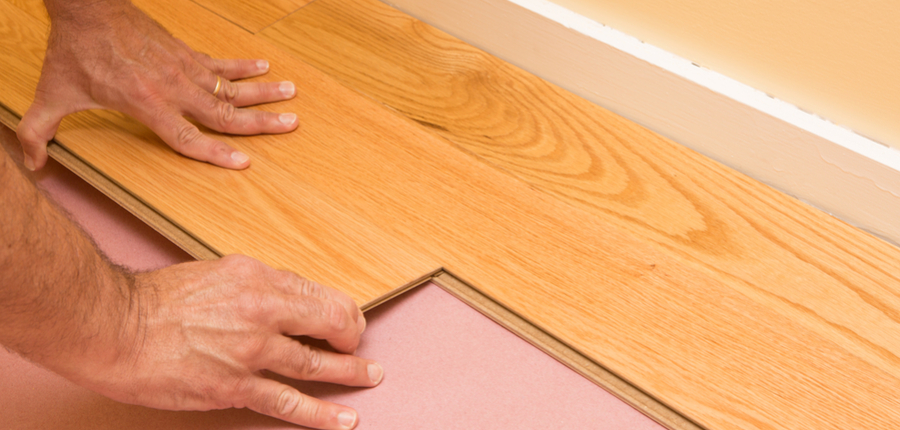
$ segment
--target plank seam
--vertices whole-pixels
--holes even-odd
[[[306,7],[318,0],[312,0],[307,3],[301,6],[296,9],[291,11],[282,17],[275,21],[269,24],[262,28],[254,34],[258,34],[275,25]]]

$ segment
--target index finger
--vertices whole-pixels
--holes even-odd
[[[354,321],[361,324],[360,333],[365,327],[365,321],[361,311],[355,301],[348,295],[338,290],[318,283],[302,277],[292,272],[281,270],[278,273],[279,279],[272,283],[285,294],[307,296],[315,297],[324,300],[331,300],[339,303],[346,309],[348,313],[354,316]]]
[[[362,330],[355,317],[354,311],[349,311],[341,304],[336,301],[309,296],[287,296],[276,310],[274,317],[277,322],[279,331],[284,334],[294,336],[307,336],[318,339],[326,340],[335,350],[345,353],[354,353],[358,347]]]
[[[146,111],[133,112],[132,115],[151,129],[169,146],[177,152],[196,160],[203,161],[222,167],[233,169],[243,169],[249,166],[249,157],[245,154],[237,151],[223,142],[204,135],[199,129],[173,110],[164,108],[151,108]]]

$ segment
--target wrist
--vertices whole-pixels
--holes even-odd
[[[48,367],[81,385],[90,386],[93,379],[97,377],[104,378],[103,374],[130,356],[138,341],[140,332],[141,300],[134,286],[134,276],[126,271],[112,265],[102,258],[95,262],[93,281],[88,287],[95,291],[71,299],[82,302],[69,304],[78,312],[72,315],[71,328],[67,334],[68,340],[56,345],[61,350],[43,363]]]

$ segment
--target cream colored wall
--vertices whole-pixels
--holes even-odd
[[[900,2],[887,0],[550,0],[564,7],[784,100],[880,142],[900,149]]]

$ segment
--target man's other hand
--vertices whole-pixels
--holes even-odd
[[[191,117],[208,128],[224,133],[246,135],[290,132],[298,126],[297,115],[289,113],[280,114],[239,108],[293,98],[296,90],[292,82],[268,83],[235,83],[230,81],[265,74],[270,67],[265,60],[220,60],[195,52],[126,0],[46,0],[46,5],[52,21],[46,56],[33,103],[18,126],[17,133],[24,150],[26,167],[32,170],[43,168],[47,159],[46,145],[55,135],[63,116],[83,110],[105,108],[117,110],[129,115],[148,126],[176,151],[186,156],[227,168],[242,169],[250,165],[248,156],[202,133],[183,116]]]

